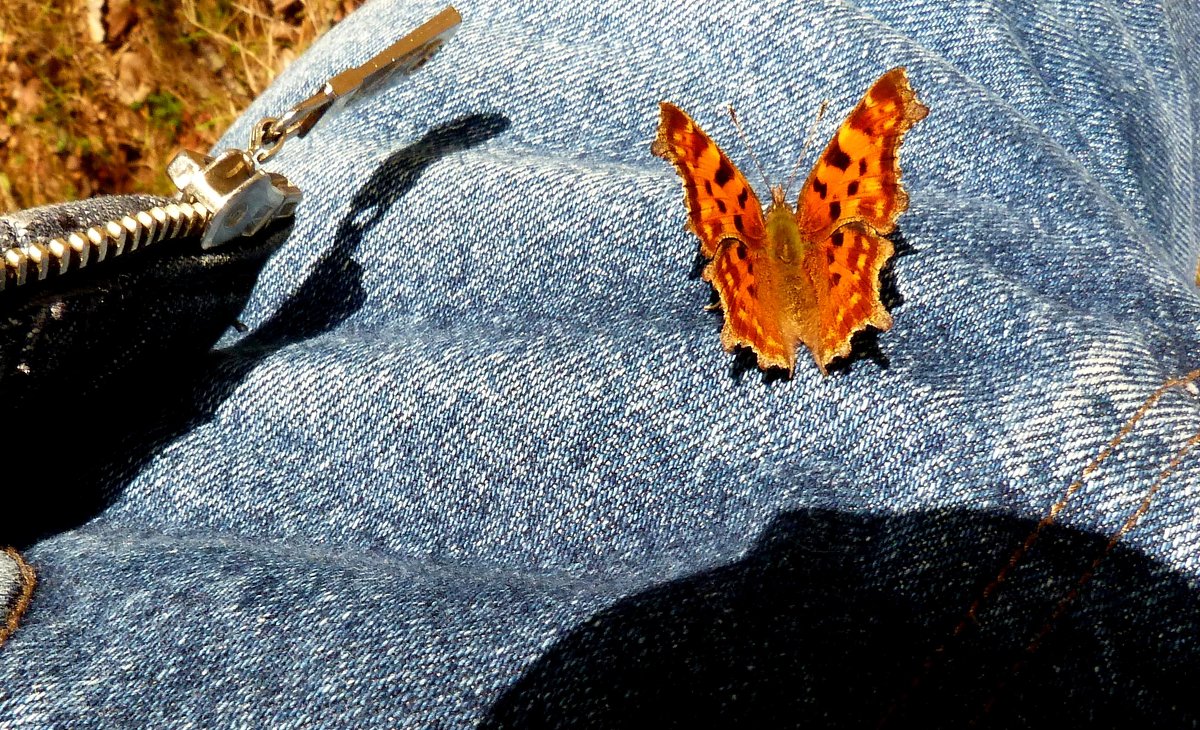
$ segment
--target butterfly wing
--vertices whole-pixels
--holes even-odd
[[[712,260],[703,272],[703,278],[713,284],[726,317],[720,338],[725,349],[730,352],[738,346],[751,347],[756,353],[761,367],[779,366],[790,370],[794,367],[796,338],[787,336],[780,313],[788,311],[784,290],[778,276],[771,277],[776,267],[767,258],[765,223],[761,204],[743,175],[730,161],[723,151],[679,108],[664,101],[660,106],[660,124],[652,152],[672,163],[683,180],[689,217],[688,227],[700,238],[702,255]]]
[[[660,121],[656,139],[651,148],[652,153],[671,162],[683,180],[689,217],[688,226],[701,240],[701,253],[707,258],[714,257],[723,239],[734,238],[753,248],[761,247],[765,234],[764,218],[761,205],[742,173],[731,163],[726,155],[688,115],[673,104],[663,101],[660,105]]]
[[[904,134],[913,124],[926,116],[929,110],[916,97],[910,85],[904,68],[894,68],[879,78],[839,128],[812,171],[801,192],[797,206],[799,228],[812,240],[825,240],[836,228],[850,221],[861,220],[881,235],[893,231],[896,218],[907,208],[908,196],[901,184],[897,154]]]
[[[817,304],[806,319],[811,324],[802,330],[805,343],[809,347],[818,366],[824,374],[830,361],[849,354],[852,335],[870,325],[880,330],[889,330],[893,321],[880,300],[880,272],[895,251],[892,242],[876,233],[865,223],[856,221],[842,226],[810,250],[803,265],[815,291]]]
[[[787,318],[792,309],[789,297],[789,287],[782,279],[786,275],[768,261],[766,247],[750,247],[738,239],[727,238],[720,245],[712,261],[703,272],[703,278],[712,283],[718,293],[725,318],[720,340],[726,351],[732,352],[738,346],[750,347],[756,352],[759,368],[779,367],[794,371],[796,345],[799,339]]]

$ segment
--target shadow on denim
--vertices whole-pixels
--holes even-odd
[[[50,323],[58,330],[40,338],[33,354],[35,380],[26,380],[21,397],[5,399],[3,415],[11,435],[24,440],[28,446],[14,457],[39,476],[19,485],[9,481],[6,509],[0,511],[0,532],[4,542],[26,547],[39,537],[78,526],[110,504],[153,456],[171,441],[209,418],[255,366],[282,346],[330,331],[357,311],[365,300],[360,267],[353,257],[363,237],[414,185],[430,164],[445,156],[482,143],[506,130],[511,122],[498,114],[466,116],[433,128],[419,140],[391,154],[362,187],[338,229],[335,240],[314,242],[326,249],[308,279],[263,326],[227,350],[210,350],[244,307],[266,259],[288,238],[292,227],[279,227],[231,249],[185,256],[157,252],[139,257],[135,266],[99,267],[71,279],[71,289],[47,294],[23,304],[18,316],[8,318],[5,341],[17,348]],[[6,374],[4,385],[10,396],[21,374]],[[46,313],[65,305],[66,317],[60,320]]]
[[[350,209],[337,228],[335,239],[297,292],[265,323],[228,353],[236,358],[248,355],[256,363],[255,351],[264,348],[270,353],[287,343],[311,337],[333,329],[361,307],[366,297],[362,284],[362,268],[353,257],[364,237],[404,195],[409,192],[430,164],[443,157],[483,143],[505,131],[511,124],[507,118],[498,114],[481,114],[460,118],[434,128],[418,141],[391,154],[353,198]]]
[[[744,560],[649,589],[597,614],[555,644],[497,702],[481,728],[572,727],[875,727],[887,716],[887,727],[962,728],[977,719],[980,727],[1184,727],[1200,722],[1200,698],[1193,683],[1200,674],[1200,596],[1189,582],[1138,553],[1116,548],[1036,653],[1025,655],[1025,647],[1105,544],[1105,537],[1052,527],[960,638],[950,641],[951,631],[970,603],[1034,525],[1029,521],[962,511],[879,517],[824,511],[791,512],[776,519]],[[943,641],[947,647],[915,691],[909,690],[925,659]]]

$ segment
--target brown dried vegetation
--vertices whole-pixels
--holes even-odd
[[[205,151],[260,91],[313,40],[365,1],[357,0],[0,0],[0,211],[109,193],[173,191],[164,167],[179,147]]]

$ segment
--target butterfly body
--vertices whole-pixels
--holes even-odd
[[[766,241],[769,248],[768,254],[776,256],[786,262],[800,261],[808,247],[801,233],[794,209],[782,198],[784,194],[781,186],[772,187],[773,202],[766,210]]]
[[[832,360],[849,354],[851,335],[869,325],[886,331],[892,319],[879,300],[879,272],[895,250],[885,237],[908,202],[900,183],[896,156],[903,133],[928,112],[909,87],[904,68],[884,73],[840,127],[807,180],[794,210],[787,202],[783,188],[771,187],[771,203],[765,212],[747,181],[715,143],[678,107],[663,101],[658,135],[651,151],[673,163],[683,180],[691,230],[699,237],[701,254],[711,259],[702,276],[716,288],[726,318],[720,337],[726,351],[742,346],[755,350],[760,368],[780,367],[794,372],[797,345],[806,344],[823,374]]]

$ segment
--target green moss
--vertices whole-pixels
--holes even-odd
[[[177,132],[183,120],[183,103],[179,98],[169,91],[164,90],[151,93],[145,101],[134,105],[135,111],[146,107],[151,124],[157,127]]]

